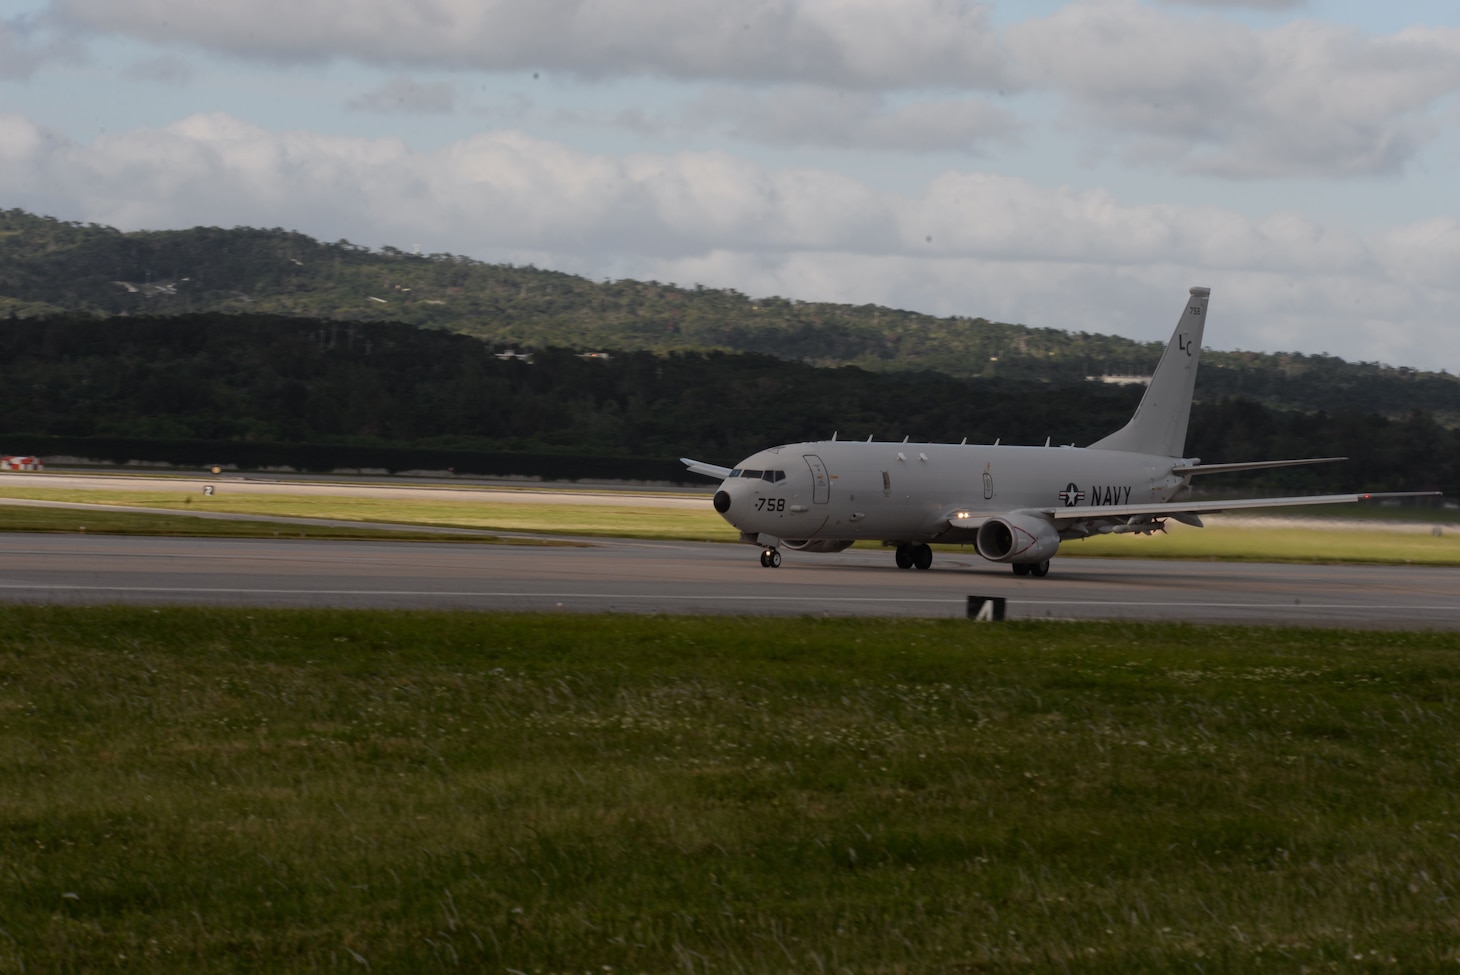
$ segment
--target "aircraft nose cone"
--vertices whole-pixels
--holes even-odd
[[[713,501],[713,505],[716,511],[722,514],[729,510],[731,503],[731,498],[727,491],[721,490],[714,495]]]

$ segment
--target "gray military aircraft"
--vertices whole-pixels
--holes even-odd
[[[1340,457],[1207,465],[1180,455],[1184,448],[1210,292],[1210,288],[1194,287],[1136,413],[1123,428],[1085,447],[946,444],[831,440],[785,445],[762,450],[730,469],[682,457],[689,471],[723,480],[712,501],[716,510],[739,531],[741,540],[762,547],[761,565],[774,568],[781,564],[780,548],[809,552],[838,552],[865,538],[896,546],[896,566],[926,570],[933,563],[930,542],[972,544],[985,560],[1010,564],[1015,574],[1044,577],[1061,542],[1098,535],[1163,531],[1165,518],[1200,528],[1202,514],[1245,509],[1352,502],[1417,494],[1353,494],[1212,501],[1181,500],[1193,476],[1337,461]]]

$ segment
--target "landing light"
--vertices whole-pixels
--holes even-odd
[[[965,510],[962,510],[955,512],[954,517],[957,520],[966,520],[972,517],[971,512]]]

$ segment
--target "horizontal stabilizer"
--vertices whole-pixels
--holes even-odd
[[[1295,466],[1338,462],[1347,460],[1347,457],[1325,457],[1268,461],[1244,462],[1235,463],[1181,466],[1172,467],[1172,473],[1178,475],[1210,474],[1249,471]]]
[[[714,465],[687,458],[680,458],[680,460],[691,472],[722,480],[728,477],[733,469]]]

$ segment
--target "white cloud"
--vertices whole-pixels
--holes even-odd
[[[1260,33],[1226,20],[1206,18],[1199,27],[1128,0],[1096,0],[1064,7],[1056,15],[1012,28],[1008,39],[1027,85],[1046,85],[1065,94],[1068,123],[1110,143],[1131,161],[1162,163],[1199,174],[1241,178],[1376,175],[1397,171],[1436,135],[1431,113],[1460,89],[1460,31],[1417,29],[1385,38],[1370,38],[1348,28],[1301,21]]]
[[[186,43],[243,56],[285,61],[324,61],[345,57],[376,64],[445,66],[493,71],[546,69],[589,78],[610,75],[656,75],[675,78],[794,81],[863,86],[983,83],[995,75],[997,58],[984,4],[963,0],[760,0],[752,3],[725,3],[720,0],[415,0],[409,3],[380,0],[254,0],[246,4],[200,3],[196,0],[53,0],[53,7],[78,27],[130,35],[161,43]]]
[[[155,57],[136,62],[122,71],[123,78],[127,80],[170,86],[180,86],[192,79],[194,72],[190,65],[182,59],[175,57]]]
[[[55,17],[83,31],[108,32],[270,61],[321,63],[343,58],[378,67],[453,68],[493,73],[543,71],[580,82],[604,78],[655,78],[738,87],[738,96],[719,89],[688,101],[735,138],[772,145],[923,151],[980,151],[1016,130],[1008,113],[983,98],[993,92],[1054,96],[1063,107],[1063,125],[1095,148],[1132,165],[1231,179],[1376,176],[1401,172],[1441,129],[1436,116],[1460,89],[1460,31],[1417,28],[1382,37],[1306,19],[1259,31],[1219,12],[1228,7],[1296,8],[1284,0],[1202,0],[1153,6],[1133,0],[1072,0],[1050,15],[995,29],[986,4],[968,0],[574,0],[258,0],[240,5],[193,0],[50,0]],[[383,111],[394,97],[442,112],[448,93],[436,90],[377,91],[356,106]],[[634,126],[663,124],[628,108],[618,116]],[[34,70],[23,51],[12,71]]]
[[[682,113],[683,123],[689,127],[708,126],[722,129],[739,141],[780,146],[816,146],[876,151],[921,153],[945,151],[979,153],[991,144],[1015,142],[1019,126],[1014,116],[981,97],[921,99],[897,104],[876,93],[808,86],[778,86],[762,92],[736,88],[716,88],[695,99]]]
[[[1294,10],[1307,6],[1309,0],[1158,0],[1164,4],[1174,6],[1189,6],[1219,9],[1247,9],[1277,11]]]
[[[1445,290],[1455,289],[1460,271],[1460,221],[1452,217],[1439,217],[1393,228],[1380,235],[1375,245],[1376,251],[1388,275],[1396,282],[1406,286]]]
[[[53,62],[74,63],[80,60],[80,51],[76,44],[52,31],[46,18],[31,16],[0,18],[0,82],[29,80],[42,67]]]
[[[419,83],[398,75],[384,85],[349,100],[347,107],[352,110],[394,114],[450,114],[455,108],[456,88],[448,82]]]
[[[1259,220],[1216,207],[1127,204],[1106,191],[1042,187],[1021,179],[978,172],[947,172],[909,196],[881,190],[823,169],[768,169],[726,152],[605,154],[587,152],[513,131],[487,132],[427,153],[399,141],[267,130],[217,112],[187,118],[168,126],[108,134],[83,145],[48,132],[22,116],[0,116],[0,198],[49,201],[52,214],[138,229],[212,224],[290,227],[329,241],[343,237],[372,246],[411,246],[604,276],[650,278],[737,288],[745,293],[852,302],[873,301],[940,314],[974,315],[1154,339],[1166,336],[1186,286],[1204,284],[1216,288],[1212,342],[1222,347],[1287,348],[1460,370],[1460,336],[1451,325],[1460,290],[1460,224],[1449,218],[1396,227],[1366,239],[1294,213],[1276,213]]]
[[[1393,173],[1402,168],[1438,131],[1431,114],[1460,88],[1460,30],[1416,29],[1377,39],[1348,28],[1302,21],[1261,32],[1210,16],[1199,21],[1173,17],[1130,0],[1093,0],[1069,4],[1050,17],[1014,26],[1006,37],[1023,85],[1058,90],[1066,101],[1066,123],[1106,142],[1130,161],[1170,165],[1192,173],[1230,177],[1354,176]]]

